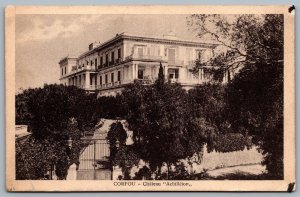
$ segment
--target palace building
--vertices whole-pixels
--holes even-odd
[[[156,37],[149,37],[130,35],[124,33],[118,34],[111,39],[103,43],[91,43],[86,52],[77,57],[64,57],[59,61],[60,71],[60,83],[66,85],[74,85],[90,92],[96,92],[98,96],[102,96],[115,95],[121,92],[125,85],[135,82],[133,80],[139,80],[146,84],[154,82],[157,79],[160,65],[161,64],[164,70],[164,75],[167,80],[181,84],[185,89],[189,89],[198,85],[212,80],[212,75],[205,72],[205,69],[200,69],[196,75],[193,71],[196,60],[202,61],[206,61],[213,57],[213,49],[218,45],[210,43],[182,40],[177,38],[173,32],[160,38]],[[226,83],[230,77],[229,72],[225,72],[222,83]]]

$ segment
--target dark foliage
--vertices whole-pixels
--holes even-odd
[[[152,171],[147,166],[143,166],[140,170],[139,168],[139,171],[135,173],[135,177],[134,175],[133,180],[153,180],[151,176],[152,175]]]
[[[271,177],[283,178],[283,41],[283,15],[236,15],[233,19],[228,20],[225,15],[194,15],[190,17],[189,24],[197,33],[201,37],[207,36],[219,43],[226,51],[222,53],[216,54],[216,57],[202,64],[232,71],[238,71],[238,73],[230,83],[226,89],[226,95],[225,100],[226,106],[224,111],[227,116],[227,120],[235,132],[239,132],[245,135],[251,136],[252,142],[258,146],[264,155],[264,162]],[[198,68],[204,65],[197,64]]]
[[[78,163],[79,153],[83,146],[78,140],[81,138],[82,132],[93,127],[96,121],[96,113],[93,109],[96,100],[94,96],[87,94],[82,90],[73,86],[51,85],[46,85],[42,88],[25,90],[22,94],[17,95],[16,106],[18,112],[16,121],[22,123],[27,123],[33,135],[23,144],[16,144],[16,179],[42,179],[47,172],[51,169],[55,171],[59,179],[65,179],[67,175],[67,170],[71,164]],[[68,139],[73,139],[72,147],[68,147]]]
[[[116,95],[115,97],[113,96],[106,96],[100,97],[97,99],[97,103],[94,107],[96,106],[97,110],[97,116],[98,118],[117,119],[121,118],[123,119],[127,113],[127,112],[122,104],[122,100],[120,95]]]
[[[72,86],[54,85],[46,85],[42,88],[30,89],[24,91],[24,93],[17,95],[16,105],[17,115],[17,122],[27,122],[34,137],[38,139],[53,138],[60,139],[68,139],[69,135],[66,131],[69,126],[69,122],[71,118],[75,118],[79,130],[81,131],[90,129],[96,122],[96,113],[93,109],[96,101],[95,96],[86,94],[84,90]]]
[[[137,151],[143,160],[149,162],[151,170],[155,171],[161,167],[165,162],[169,166],[181,159],[191,156],[196,152],[200,152],[203,146],[208,132],[207,128],[203,126],[201,120],[197,119],[190,115],[190,109],[188,105],[187,93],[180,85],[167,83],[158,80],[152,85],[148,86],[144,86],[138,82],[130,86],[123,91],[123,95],[126,100],[127,101],[123,104],[127,106],[128,112],[127,120],[129,124],[129,128],[133,131],[133,137],[135,150]]]

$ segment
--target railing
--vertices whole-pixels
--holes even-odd
[[[96,70],[96,66],[87,65],[85,68],[85,69],[90,70]]]
[[[189,60],[191,61],[187,61],[186,60],[185,65],[194,66],[196,64],[196,60]]]
[[[122,58],[118,58],[117,60],[116,58],[116,63],[121,63],[122,62]]]
[[[122,58],[117,58],[119,59],[116,59],[112,61],[103,63],[103,64],[98,66],[98,69],[100,69],[111,66],[121,63],[123,60]]]
[[[96,89],[96,85],[79,85],[78,87],[85,90],[95,90]]]
[[[153,81],[152,80],[148,78],[143,78],[145,79],[137,79],[138,81],[145,85],[148,85],[153,83]]]
[[[139,59],[143,59],[158,60],[163,60],[163,57],[161,56],[148,55],[144,55],[132,54],[134,55],[127,57],[130,59],[134,58]]]
[[[97,89],[104,89],[112,87],[116,87],[121,85],[121,82],[119,81],[114,82],[105,84],[103,84],[97,85]]]
[[[170,61],[168,59],[168,65],[174,65],[183,66],[184,65],[184,61],[182,60],[178,60],[177,59]]]
[[[68,75],[74,74],[84,70],[89,70],[96,71],[96,66],[87,65],[84,67],[79,67],[72,70]]]

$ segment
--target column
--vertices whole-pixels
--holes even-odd
[[[223,84],[227,83],[227,70],[225,70],[223,76]]]
[[[85,88],[90,88],[90,74],[88,71],[85,75],[85,86],[84,84]]]
[[[202,81],[201,76],[202,72],[201,74],[202,70],[203,69],[199,68],[198,73],[198,83],[201,84],[201,79]]]
[[[139,65],[135,64],[135,78],[139,78],[137,77],[138,75],[138,66]]]
[[[166,80],[168,80],[168,66],[166,64],[164,67],[164,75]]]
[[[132,64],[132,80],[134,81],[137,77],[137,75],[136,64]]]
[[[122,70],[121,82],[124,83],[125,81],[125,74],[124,65],[121,70]]]
[[[132,78],[134,81],[134,65],[132,63]]]

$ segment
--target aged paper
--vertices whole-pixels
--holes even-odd
[[[206,191],[295,191],[295,47],[294,10],[288,6],[152,6],[7,6],[5,12],[5,46],[6,122],[6,187],[8,191]],[[233,87],[240,75],[250,80],[249,89],[255,91],[244,98],[236,97],[236,101],[242,101],[237,109],[241,116],[217,115],[224,97],[215,97],[213,102],[199,105],[200,100],[193,102],[193,89],[198,88],[202,95],[214,96],[206,84],[214,84],[219,87]],[[76,87],[85,93],[77,111],[66,108],[72,114],[65,120],[64,108],[70,97],[66,92],[58,95],[57,91],[69,91],[68,87]],[[250,83],[259,74],[253,74],[259,64],[267,66],[260,73],[265,83],[261,83],[262,89],[254,85]],[[180,95],[187,95],[193,105],[189,114],[180,102]],[[251,102],[262,95],[271,100],[261,106]],[[146,96],[136,95],[130,84],[138,84]],[[170,89],[169,96],[161,96],[161,90],[154,83]],[[118,97],[138,98],[131,103],[126,100],[118,106]],[[110,134],[120,124],[125,136]],[[192,122],[201,134],[193,136]],[[89,118],[82,122],[81,112]],[[130,104],[135,103],[139,110],[135,111]],[[95,124],[86,124],[96,116]],[[95,111],[91,117],[89,112],[99,108],[103,111]],[[93,99],[98,99],[95,104],[88,108]],[[122,113],[122,106],[131,106]],[[214,74],[221,69],[222,76]],[[237,106],[231,102],[223,105]],[[274,158],[278,164],[271,166]],[[248,116],[248,123],[241,121]],[[66,130],[54,130],[66,126]],[[244,71],[247,66],[254,70]],[[58,87],[50,84],[63,84]],[[178,90],[178,84],[184,91]],[[152,132],[153,128],[157,128],[157,132]],[[270,65],[277,69],[270,69]],[[154,95],[154,99],[147,99]]]

